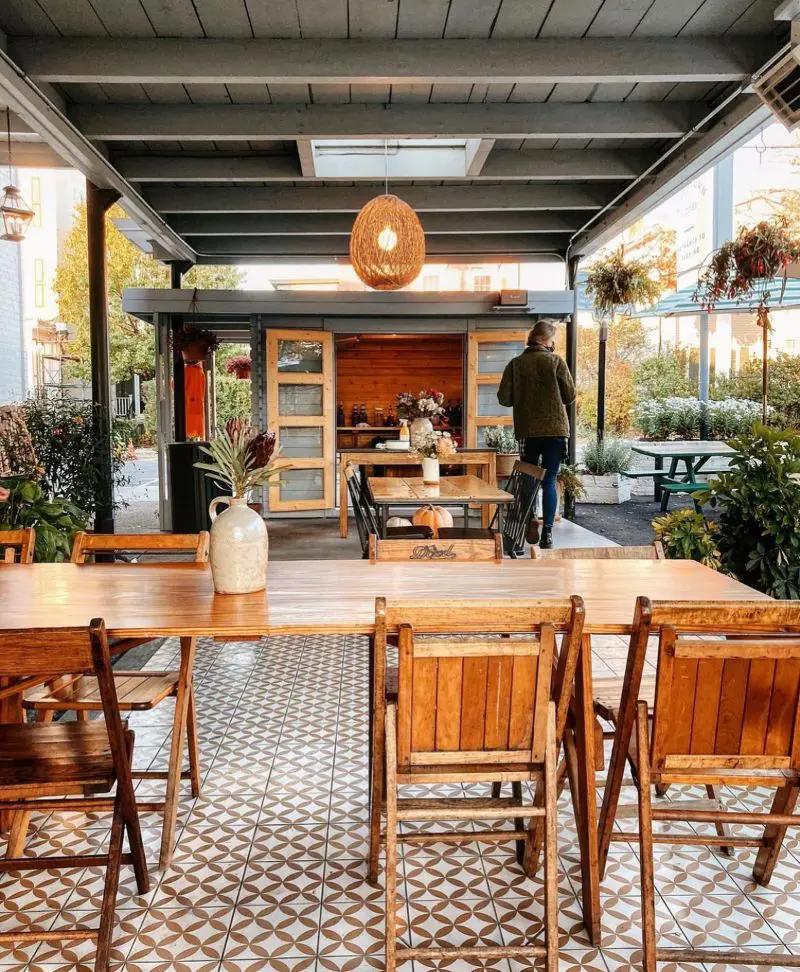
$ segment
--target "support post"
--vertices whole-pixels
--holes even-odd
[[[712,248],[715,252],[728,240],[733,237],[733,181],[734,177],[733,162],[733,154],[721,160],[715,167],[713,174],[713,210]],[[703,403],[708,403],[710,391],[710,360],[709,345],[710,315],[705,312],[700,315],[699,384],[699,400]],[[707,418],[703,409],[700,435],[702,440],[708,438]]]
[[[186,442],[185,393],[185,379],[184,364],[181,352],[173,349],[172,356],[174,442]],[[170,288],[175,289],[180,289],[182,285],[182,277],[192,266],[186,262],[172,261],[170,265]],[[171,315],[170,329],[173,334],[183,326],[184,319],[182,315]]]
[[[573,311],[567,322],[566,335],[566,363],[574,382],[577,382],[577,327],[578,301],[577,278],[579,262],[579,257],[570,257],[567,266],[567,288],[573,291]],[[577,460],[577,406],[575,400],[568,407],[569,434],[568,445],[568,454],[569,462],[572,466]],[[569,519],[574,518],[575,508],[575,498],[571,496],[565,500],[564,516]]]
[[[107,211],[120,198],[116,190],[97,187],[87,180],[87,243],[92,402],[95,420],[101,442],[101,468],[95,489],[95,531],[108,534],[114,532],[113,507],[113,478],[111,424],[111,386],[107,296],[106,234],[105,219]]]
[[[699,325],[699,373],[698,380],[699,400],[701,404],[700,433],[700,440],[708,440],[708,420],[705,406],[709,399],[710,369],[709,338],[709,313],[705,311],[700,314]]]
[[[600,328],[598,351],[598,374],[597,397],[597,441],[603,441],[605,432],[606,378],[606,354],[609,324],[605,319],[601,321]]]

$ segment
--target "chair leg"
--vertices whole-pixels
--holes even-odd
[[[386,852],[385,875],[385,972],[396,972],[396,922],[397,906],[396,895],[397,873],[397,826],[396,739],[396,706],[389,705],[386,712],[385,776],[386,786],[386,837],[385,842]]]
[[[376,729],[373,741],[373,749],[371,791],[371,795],[369,811],[369,842],[368,883],[374,887],[378,887],[378,875],[380,860],[381,828],[383,795],[385,791],[385,740],[384,733]]]
[[[19,858],[23,856],[29,825],[32,813],[28,811],[18,811],[13,814],[11,828],[9,833],[6,857],[10,859],[13,858]]]
[[[200,796],[201,790],[199,747],[197,732],[197,726],[195,696],[193,684],[190,683],[187,716],[187,741],[192,795],[195,799]]]
[[[715,829],[718,836],[730,836],[729,830],[724,822],[715,822]],[[719,847],[721,853],[728,857],[734,857],[734,848],[731,844]],[[710,799],[716,799],[716,793],[713,785],[709,784],[705,786],[707,795]]]
[[[765,845],[758,852],[753,871],[754,880],[760,885],[766,886],[770,881],[778,859],[787,828],[773,825],[765,827],[764,836]],[[778,789],[775,795],[770,812],[782,814],[793,814],[800,792],[800,787],[792,785]]]
[[[492,782],[491,795],[493,799],[498,799],[501,795],[502,783],[498,782]]]
[[[149,889],[149,879],[139,817],[130,772],[133,756],[134,741],[135,737],[133,731],[128,731],[126,740],[127,752],[128,779],[120,780],[117,787],[133,866],[139,894],[145,894]]]
[[[643,945],[643,972],[656,972],[656,944],[654,874],[650,767],[647,704],[639,701],[637,710],[638,789],[640,866],[641,880],[641,902]]]
[[[95,962],[95,972],[106,972],[109,966],[110,952],[114,929],[115,912],[121,862],[123,835],[123,817],[120,793],[115,802],[111,831],[100,921]]]
[[[518,864],[523,867],[525,856],[525,851],[527,843],[525,839],[516,840],[516,855]],[[512,781],[512,796],[517,803],[522,807],[522,784],[518,781]],[[514,822],[516,830],[524,830],[526,821],[522,818],[515,818]]]
[[[557,852],[557,750],[555,728],[555,703],[549,704],[544,772],[545,830],[544,874],[545,878],[545,928],[546,966],[547,972],[558,972],[559,964],[558,891]]]

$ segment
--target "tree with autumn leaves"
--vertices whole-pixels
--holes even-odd
[[[125,288],[169,288],[169,268],[143,252],[125,237],[115,224],[113,219],[126,216],[120,206],[113,206],[106,215],[106,229],[110,358],[112,382],[126,381],[137,373],[145,380],[154,377],[154,327],[122,311],[122,299]],[[70,367],[71,376],[88,381],[90,377],[90,357],[86,206],[83,202],[77,207],[73,226],[66,238],[55,276],[54,289],[58,299],[60,319],[68,325],[74,337],[67,352],[75,358]],[[185,288],[212,289],[236,289],[242,284],[243,272],[235,266],[197,266],[184,277]]]

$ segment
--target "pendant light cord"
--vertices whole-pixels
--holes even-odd
[[[389,194],[388,189],[388,140],[384,138],[384,148],[385,170],[385,194],[388,195]]]

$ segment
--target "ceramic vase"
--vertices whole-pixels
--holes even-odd
[[[255,592],[265,589],[267,576],[268,538],[266,526],[261,516],[247,505],[246,497],[219,496],[210,502],[209,511],[212,522],[210,534],[210,561],[215,591],[222,594],[239,594]],[[228,508],[218,515],[216,507],[221,504],[226,504]]]
[[[440,480],[440,464],[438,459],[425,457],[422,460],[423,481],[425,485],[438,485]]]
[[[413,420],[410,425],[410,440],[412,448],[414,447],[416,442],[420,437],[433,432],[433,424],[429,418],[419,417]]]

